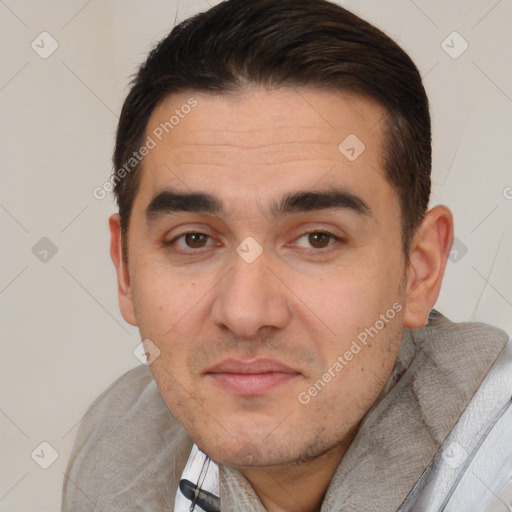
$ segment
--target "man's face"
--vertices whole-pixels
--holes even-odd
[[[316,90],[284,87],[270,91],[252,87],[237,95],[186,93],[171,95],[153,111],[146,132],[157,144],[145,157],[130,222],[128,240],[130,288],[136,322],[144,339],[149,339],[161,352],[149,368],[168,406],[198,446],[219,462],[235,465],[274,466],[315,457],[337,446],[353,430],[381,392],[393,368],[402,333],[402,308],[405,298],[405,259],[402,250],[399,197],[383,176],[382,109],[374,102],[357,96]],[[161,128],[178,110],[180,114],[167,135]],[[204,194],[208,198],[175,197],[169,194]],[[198,103],[192,109],[182,108],[192,97]]]

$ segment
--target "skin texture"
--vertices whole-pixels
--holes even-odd
[[[430,210],[415,236],[407,259],[402,251],[399,196],[386,180],[382,165],[382,108],[372,100],[348,94],[286,87],[270,90],[249,86],[240,93],[217,95],[193,92],[171,95],[154,110],[146,131],[147,136],[193,96],[198,105],[158,142],[143,161],[140,187],[133,206],[128,235],[129,265],[122,260],[119,215],[110,216],[111,254],[117,271],[120,308],[126,321],[139,327],[142,339],[150,339],[161,353],[149,367],[166,403],[197,445],[216,461],[241,468],[268,511],[317,509],[329,482],[364,416],[384,388],[396,359],[403,327],[422,328],[436,301],[453,236],[453,222],[449,210],[441,205]],[[236,393],[220,384],[207,370],[228,357],[246,362],[268,357],[286,364],[296,372],[279,385],[255,396]],[[292,212],[274,219],[270,206],[284,195],[301,191],[324,191],[336,186],[366,202],[368,215],[344,208]],[[223,203],[224,213],[176,212],[147,219],[146,210],[153,197],[163,190],[210,193]],[[395,314],[325,386],[305,404],[297,399],[348,351],[356,337],[394,307]],[[350,134],[356,134],[366,147],[357,159],[350,162],[337,147]],[[235,250],[246,237],[253,237],[264,250],[254,262],[248,264]],[[340,239],[306,234],[311,231],[327,231]],[[187,232],[204,233],[208,237],[176,238]]]

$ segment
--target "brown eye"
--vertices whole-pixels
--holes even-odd
[[[202,233],[188,233],[184,235],[184,240],[187,246],[191,248],[199,248],[204,247],[207,240],[209,236]]]
[[[318,252],[322,252],[323,249],[328,249],[329,247],[337,242],[342,242],[341,238],[327,231],[311,231],[305,233],[296,240],[296,245],[300,247]]]
[[[322,232],[313,232],[308,234],[308,241],[312,247],[317,248],[324,248],[328,246],[331,238],[333,238],[333,236],[329,234]]]
[[[213,239],[207,234],[199,232],[187,232],[177,236],[169,242],[164,242],[164,245],[170,250],[183,253],[191,254],[195,252],[199,252],[199,249],[207,248],[213,245]]]

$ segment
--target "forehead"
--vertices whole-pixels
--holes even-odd
[[[285,187],[288,193],[294,189],[311,189],[317,184],[325,186],[339,185],[370,196],[377,194],[392,195],[393,191],[385,178],[382,163],[382,135],[384,111],[376,102],[360,96],[309,88],[282,87],[271,90],[255,87],[250,87],[234,94],[221,94],[186,92],[170,95],[153,111],[146,129],[145,140],[153,140],[154,146],[144,158],[141,168],[142,175],[137,199],[146,201],[165,187],[207,191],[222,197],[232,204],[250,197],[275,196]]]

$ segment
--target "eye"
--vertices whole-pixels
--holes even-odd
[[[165,244],[166,245],[177,245],[181,249],[186,251],[188,249],[199,249],[207,247],[208,241],[214,241],[207,234],[199,232],[188,232],[180,235]]]
[[[310,245],[302,245],[299,243],[296,245],[307,248],[324,249],[332,245],[337,241],[343,241],[338,237],[330,232],[324,231],[312,231],[305,233],[297,239],[297,242],[301,240],[301,239],[305,239],[305,243]]]

